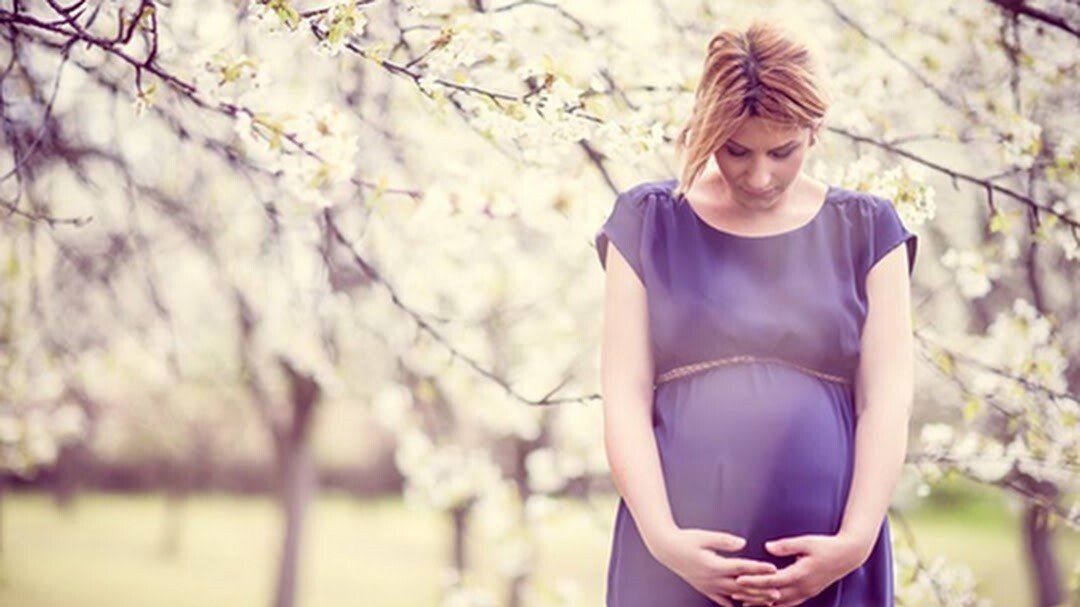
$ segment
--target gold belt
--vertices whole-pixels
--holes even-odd
[[[808,368],[783,359],[771,357],[763,357],[751,355],[737,355],[729,357],[721,358],[680,366],[664,372],[657,377],[654,387],[662,383],[698,372],[723,365],[744,362],[774,362],[784,364],[795,368],[807,373],[826,380],[844,384],[850,384],[851,380],[845,377],[839,376]]]

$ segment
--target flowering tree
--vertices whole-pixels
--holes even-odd
[[[71,393],[102,397],[108,386],[83,390],[136,339],[161,359],[137,371],[128,391],[193,381],[245,401],[261,422],[279,472],[285,531],[274,604],[293,604],[305,505],[314,493],[310,438],[319,408],[329,400],[367,402],[394,435],[408,503],[446,512],[455,530],[446,605],[494,604],[503,585],[506,605],[572,603],[575,590],[562,580],[547,586],[531,578],[537,526],[560,507],[556,496],[587,497],[606,474],[593,372],[600,282],[585,243],[608,210],[603,201],[640,175],[639,162],[673,173],[667,144],[689,110],[703,46],[716,28],[750,16],[748,9],[687,0],[621,3],[618,14],[600,2],[482,1],[79,1],[11,2],[0,11],[7,52],[2,92],[5,146],[5,261],[12,288],[3,291],[3,408],[0,432],[9,469],[48,459],[52,444],[78,433]],[[943,475],[965,475],[1020,500],[1039,606],[1062,604],[1080,573],[1076,562],[1068,579],[1050,549],[1055,524],[1080,527],[1077,376],[1074,294],[1080,236],[1074,97],[1076,30],[1065,6],[1043,10],[1010,1],[888,6],[870,1],[799,3],[778,0],[766,4],[814,31],[829,60],[835,102],[813,173],[836,184],[888,196],[926,244],[916,287],[916,333],[926,365],[919,379],[920,443],[910,459],[926,493]],[[896,550],[901,605],[979,605],[963,565],[925,561],[908,541]],[[466,540],[471,520],[499,556],[496,580],[473,581]]]

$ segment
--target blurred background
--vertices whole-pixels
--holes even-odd
[[[618,193],[642,181],[676,176],[671,140],[690,109],[707,42],[716,31],[764,16],[806,35],[824,60],[834,106],[804,170],[829,183],[888,197],[920,240],[913,290],[917,352],[916,397],[907,465],[890,510],[898,606],[1080,606],[1080,326],[1077,322],[1080,223],[1077,63],[1080,9],[1074,1],[775,1],[736,3],[677,0],[490,1],[0,0],[2,153],[0,215],[0,606],[600,606],[616,503],[603,448],[598,373],[603,277],[592,239]]]

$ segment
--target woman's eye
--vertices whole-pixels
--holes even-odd
[[[730,156],[740,158],[748,155],[745,151],[738,152],[733,150],[729,149],[727,151]],[[771,154],[774,158],[781,159],[788,157],[793,152],[790,150],[782,153],[775,153]]]

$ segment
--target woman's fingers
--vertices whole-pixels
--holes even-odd
[[[719,604],[725,607],[735,607],[734,602],[726,596],[722,594],[718,593],[711,593],[707,595],[710,599]]]
[[[700,529],[701,545],[704,547],[721,551],[733,552],[742,549],[746,544],[746,539],[737,535],[724,532]]]
[[[734,577],[724,577],[717,581],[717,588],[726,595],[736,598],[740,596],[769,600],[776,596],[778,591],[774,589],[764,588],[747,588],[739,584]]]
[[[779,569],[771,562],[740,558],[730,558],[724,557],[722,562],[717,566],[725,576],[736,577],[742,575],[766,575],[776,573]]]
[[[745,593],[737,593],[731,594],[732,598],[744,602],[744,607],[748,607],[752,605],[768,605],[779,599],[779,593],[776,591],[771,591],[767,596],[753,595]]]
[[[723,585],[722,589],[725,594],[741,601],[757,601],[761,604],[765,604],[772,600],[779,599],[778,591],[772,590],[747,589],[739,587],[737,584],[733,583],[729,585]]]
[[[753,597],[772,597],[771,588],[748,588],[739,584],[736,578],[742,575],[766,575],[777,572],[776,566],[770,562],[750,559],[730,557],[722,557],[721,561],[717,563],[717,570],[719,579],[716,580],[719,590],[730,596],[736,593]]]
[[[799,563],[797,563],[775,573],[762,575],[756,574],[751,574],[747,576],[740,576],[738,583],[747,588],[778,588],[795,584],[801,580],[805,573]]]

